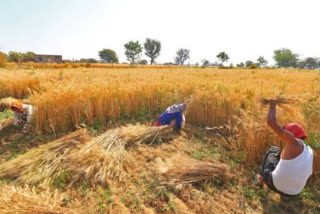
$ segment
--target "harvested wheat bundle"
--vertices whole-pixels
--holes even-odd
[[[189,160],[185,158],[184,161],[180,161],[176,160],[172,163],[167,165],[166,169],[161,172],[161,185],[180,187],[184,185],[196,183],[209,180],[216,179],[224,181],[228,179],[229,176],[227,171],[228,168],[226,164],[220,163],[215,163],[203,161],[197,161],[190,159]]]
[[[301,115],[298,115],[297,112],[300,112],[299,107],[299,103],[300,99],[295,97],[283,96],[278,96],[276,99],[276,104],[281,108],[287,112],[293,117],[297,117],[297,116],[301,117]],[[261,97],[259,101],[262,105],[266,105],[270,103],[270,99],[262,98]]]
[[[80,144],[86,141],[88,138],[85,128],[74,132],[66,136],[55,141],[41,146],[25,153],[12,160],[7,162],[3,164],[3,169],[0,173],[0,177],[12,179],[15,183],[22,184],[40,184],[38,183],[49,184],[56,174],[63,170],[65,162],[66,162],[69,154],[74,151],[78,149]]]
[[[0,112],[4,111],[10,108],[10,104],[14,101],[16,101],[16,99],[11,97],[6,97],[8,98],[4,98],[0,100]],[[30,104],[30,101],[26,99],[24,99],[21,101],[25,104]]]
[[[125,147],[125,142],[117,138],[113,138],[112,142],[112,135],[109,140],[109,147],[103,147],[93,141],[85,145],[78,151],[70,154],[66,168],[72,175],[72,183],[76,182],[79,180],[84,179],[89,181],[94,184],[106,184],[109,178],[118,177],[120,176],[122,162],[126,154]]]
[[[277,104],[282,105],[289,105],[298,104],[299,100],[299,99],[293,97],[285,96],[278,96],[277,98],[276,96]],[[266,105],[270,103],[270,99],[264,98],[260,98],[259,101],[262,105]]]
[[[165,141],[173,138],[171,130],[169,126],[158,126],[160,127],[142,125],[137,124],[139,125],[129,125],[119,128],[119,138],[124,138],[127,143],[130,144],[132,143],[137,144],[143,143],[144,144],[151,144],[155,142],[157,140],[161,140]]]
[[[71,172],[74,182],[83,178],[93,183],[106,184],[108,179],[113,178],[121,179],[122,165],[124,160],[129,163],[131,159],[131,155],[127,152],[126,147],[131,144],[151,143],[160,138],[163,140],[168,138],[169,132],[167,132],[169,127],[151,127],[143,125],[128,125],[108,131],[83,145],[77,152],[70,154],[66,170]],[[168,134],[162,137],[163,132],[164,133]]]
[[[5,185],[1,187],[0,192],[0,213],[8,213],[32,214],[36,213],[59,214],[63,214],[61,213],[67,214],[80,213],[73,209],[65,208],[61,206],[63,201],[63,196],[57,192],[52,193],[48,191],[42,192],[38,194],[36,193],[35,189],[31,189],[27,187],[23,188],[19,188],[12,186]]]
[[[8,118],[7,118],[3,120],[0,121],[0,131],[4,129],[10,125],[14,123],[14,117],[10,117]]]
[[[17,99],[15,99],[11,97],[6,97],[8,98],[4,98],[0,100],[0,112],[4,111],[8,109],[9,109],[11,103],[16,100]]]

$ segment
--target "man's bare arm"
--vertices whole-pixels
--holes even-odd
[[[275,99],[271,99],[270,102],[270,106],[269,111],[267,117],[267,124],[279,135],[281,139],[287,143],[295,143],[296,141],[295,137],[289,132],[285,130],[277,124],[276,117],[276,106],[277,100]]]
[[[319,173],[319,159],[318,159],[319,157],[315,151],[316,150],[312,150],[313,152],[313,174],[316,175],[314,174]]]

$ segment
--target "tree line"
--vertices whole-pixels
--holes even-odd
[[[158,40],[147,38],[142,46],[139,41],[130,41],[124,44],[125,52],[128,61],[132,64],[148,64],[148,60],[144,59],[141,59],[143,49],[145,56],[149,58],[149,64],[155,64],[160,54],[162,46],[160,41]],[[291,68],[306,68],[311,69],[320,68],[320,58],[310,57],[303,59],[299,59],[299,55],[294,53],[290,49],[283,48],[274,51],[273,59],[276,61],[276,67]],[[93,58],[83,58],[79,60],[63,60],[66,62],[95,63],[101,62],[104,63],[119,63],[119,59],[115,51],[111,49],[104,48],[98,52],[98,54],[100,61]],[[20,52],[10,51],[7,55],[0,52],[0,58],[6,58],[10,62],[15,62],[19,63],[32,61],[35,62],[35,53],[31,52],[24,53]],[[190,57],[190,49],[181,48],[176,51],[176,55],[173,62],[162,63],[165,65],[184,65]],[[201,67],[218,66],[223,67],[225,63],[229,61],[230,57],[226,52],[221,52],[216,55],[216,57],[219,62],[210,63],[210,61],[206,59],[201,60]],[[237,67],[245,67],[249,68],[264,67],[268,66],[268,62],[262,55],[254,61],[248,60],[235,65]],[[235,67],[231,63],[228,67]],[[196,65],[200,65],[198,62]]]

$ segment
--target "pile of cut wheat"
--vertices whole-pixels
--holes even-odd
[[[167,139],[172,139],[172,134],[170,134],[171,130],[166,126],[156,127],[152,127],[144,125],[128,125],[119,128],[113,129],[90,141],[83,145],[79,151],[75,152],[69,156],[69,161],[66,170],[71,172],[74,182],[81,179],[85,179],[93,183],[107,184],[108,179],[113,178],[121,179],[122,165],[124,161],[129,162],[131,159],[130,155],[125,148],[133,144],[137,145],[141,143],[151,144],[156,141],[163,141]]]
[[[62,213],[67,214],[71,214],[80,213],[76,209],[72,209],[63,207],[63,196],[57,192],[43,191],[39,193],[35,189],[27,188],[29,187],[20,188],[6,185],[1,187],[0,192],[0,213],[8,213],[31,214],[37,213],[60,214]]]
[[[82,129],[74,132],[64,137],[50,143],[42,145],[39,147],[31,150],[24,154],[19,156],[12,160],[5,162],[3,166],[3,170],[0,171],[0,177],[14,180],[14,183],[21,184],[41,184],[39,183],[47,184],[51,183],[55,175],[64,169],[64,165],[65,165],[68,159],[68,155],[78,149],[80,144],[87,141],[88,137],[86,134],[86,130]]]
[[[184,157],[174,157],[166,163],[162,164],[160,168],[160,172],[161,184],[163,185],[177,187],[181,187],[188,184],[193,184],[205,181],[215,180],[224,181],[228,180],[230,176],[228,172],[228,168],[226,164],[220,163],[214,163],[206,161],[200,161]]]

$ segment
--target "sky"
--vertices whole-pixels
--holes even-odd
[[[273,65],[273,50],[283,48],[288,48],[300,55],[300,58],[311,57],[320,57],[320,30],[319,25],[320,17],[319,12],[320,0],[112,0],[0,0],[0,51],[7,53],[11,50],[21,52],[32,51],[39,54],[56,54],[63,55],[63,59],[98,58],[98,51],[104,48],[114,49],[118,55],[120,62],[126,62],[124,44],[131,40],[137,40],[142,44],[147,37],[161,41],[162,46],[161,55],[156,59],[157,63],[173,62],[176,52],[180,48],[190,49],[190,63],[201,63],[202,58],[213,62],[217,61],[216,55],[223,50],[231,57],[228,63],[237,63],[249,60],[255,61],[259,56],[263,56]],[[142,58],[148,59],[143,53]]]

